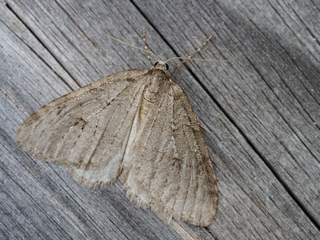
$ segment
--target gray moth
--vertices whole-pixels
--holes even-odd
[[[43,106],[26,119],[18,131],[16,141],[24,150],[40,159],[49,160],[65,167],[76,181],[85,186],[96,188],[109,186],[115,182],[119,176],[124,185],[124,189],[128,198],[139,206],[148,207],[155,211],[164,212],[195,225],[206,226],[211,222],[216,212],[218,199],[218,191],[213,167],[194,112],[189,101],[180,86],[171,80],[172,76],[168,75],[166,62],[160,61],[156,64],[152,65],[147,46],[145,42],[145,50],[148,54],[148,58],[151,64],[151,69],[146,71],[138,70],[129,70],[110,75],[59,98]],[[184,60],[178,67],[201,49],[200,47],[196,52]],[[210,37],[203,45],[208,42]]]

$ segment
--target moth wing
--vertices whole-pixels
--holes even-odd
[[[156,211],[164,211],[173,216],[196,225],[207,226],[212,220],[215,214],[218,200],[216,179],[211,161],[205,144],[194,112],[185,94],[178,84],[171,82],[168,89],[154,104],[147,115],[145,123],[137,133],[135,139],[124,158],[123,164],[125,164],[121,179],[124,183],[127,195],[129,198],[140,206],[147,206]]]
[[[134,117],[140,104],[143,88],[143,71],[138,70],[125,71],[105,77],[89,85],[72,92],[53,101],[47,104],[28,117],[21,126],[17,134],[16,142],[26,151],[33,154],[38,158],[42,158],[46,160],[50,158],[53,162],[65,166],[76,180],[86,186],[97,187],[101,184],[104,185],[109,185],[115,181],[120,172],[121,163]]]

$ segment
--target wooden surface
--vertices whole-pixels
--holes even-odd
[[[307,0],[269,1],[240,0],[192,1],[110,1],[41,0],[0,0],[0,216],[0,239],[278,239],[320,239],[320,129],[320,70],[320,2]],[[213,38],[197,57],[211,59],[226,59],[230,62],[190,62],[179,68],[173,79],[184,89],[201,123],[207,130],[203,134],[213,162],[218,182],[219,200],[217,215],[207,228],[197,227],[173,220],[169,223],[156,213],[136,207],[124,195],[119,181],[108,189],[95,191],[81,186],[73,180],[64,168],[37,160],[26,153],[15,144],[16,133],[21,123],[34,111],[44,104],[77,88],[110,74],[129,69],[149,69],[149,64],[145,53],[108,39],[104,34],[110,34],[117,38],[138,46],[142,46],[142,27],[146,27],[149,48],[163,60],[177,56],[187,56],[200,46],[211,33]],[[180,61],[172,61],[170,65],[171,71]]]

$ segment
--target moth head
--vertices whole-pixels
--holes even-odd
[[[166,72],[167,72],[168,68],[169,70],[169,66],[166,62],[160,61],[158,63],[157,61],[154,65],[154,69],[158,69],[163,71]]]

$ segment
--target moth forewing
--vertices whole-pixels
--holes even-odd
[[[86,86],[53,101],[38,110],[28,118],[21,126],[17,134],[17,144],[38,158],[49,159],[54,163],[60,164],[66,167],[77,182],[89,187],[108,186],[116,181],[120,175],[128,198],[140,206],[148,207],[156,211],[165,211],[175,217],[189,222],[196,225],[205,226],[210,223],[216,212],[218,196],[217,186],[212,164],[206,147],[194,112],[185,94],[178,84],[172,82],[166,71],[166,62],[159,61],[151,70],[144,72],[140,70],[130,70],[111,75]]]

